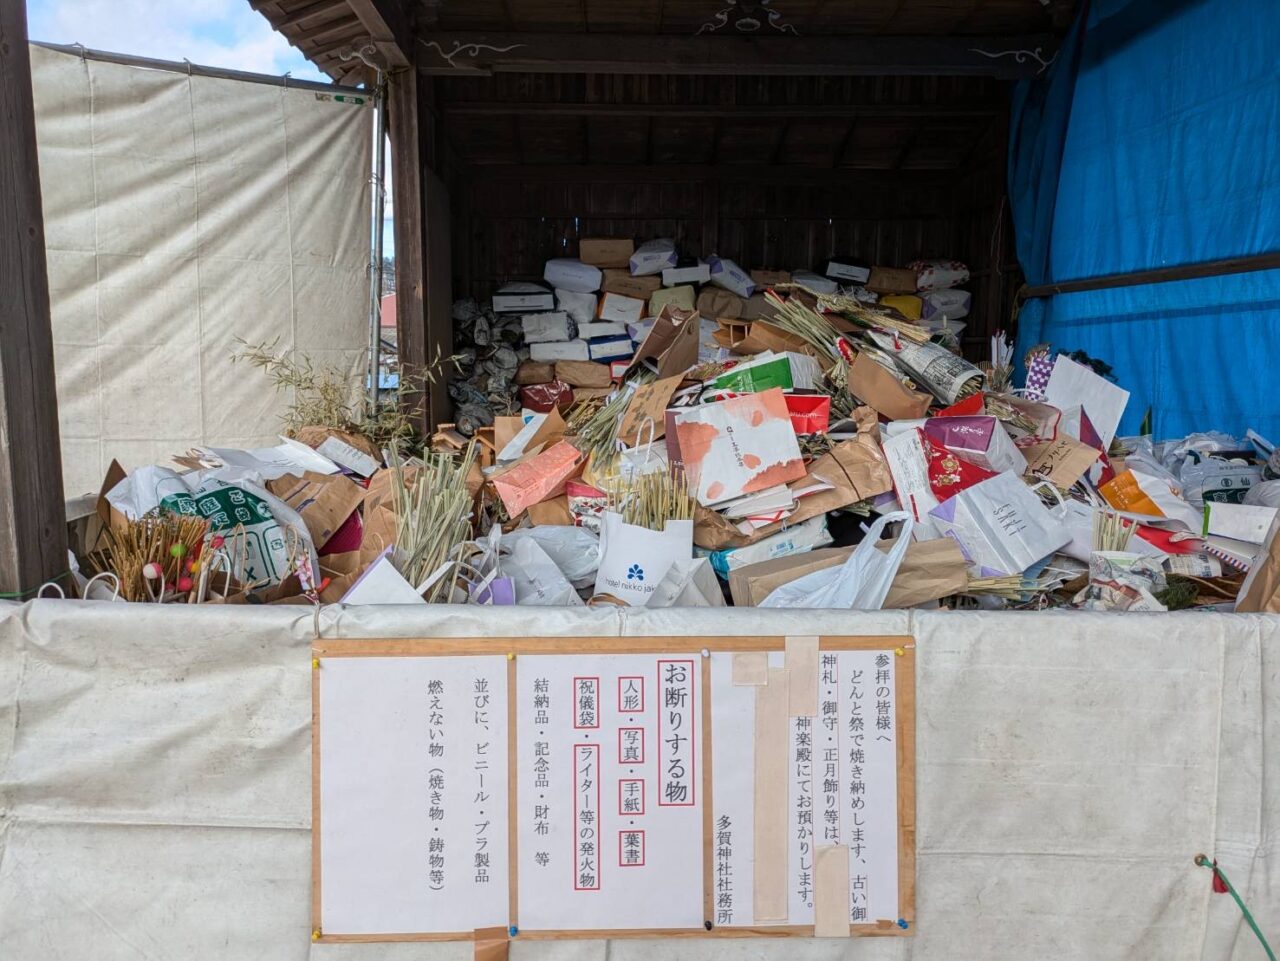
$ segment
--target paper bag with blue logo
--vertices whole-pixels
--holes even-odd
[[[1002,576],[1020,574],[1037,562],[1072,541],[1072,533],[1064,518],[1050,511],[1016,473],[1005,471],[967,488],[932,509],[929,515],[939,532],[958,541],[970,567],[983,576]]]
[[[678,561],[686,561],[692,557],[693,520],[668,520],[662,532],[627,523],[616,512],[606,511],[602,517],[600,534],[601,558],[595,581],[595,594],[610,594],[632,606],[645,606],[672,566]]]

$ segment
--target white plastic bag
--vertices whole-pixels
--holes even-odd
[[[693,520],[668,520],[662,532],[626,523],[617,512],[607,511],[602,515],[601,532],[601,558],[595,582],[595,592],[609,594],[633,606],[644,606],[674,563],[692,558],[693,534]]]
[[[910,513],[900,511],[887,514],[877,519],[866,531],[865,537],[842,565],[813,572],[775,589],[758,606],[766,608],[790,608],[879,610],[883,605],[911,538],[914,522]],[[903,526],[896,541],[887,552],[880,551],[876,546],[886,525],[900,520]]]
[[[500,568],[502,576],[510,578],[514,587],[516,604],[531,606],[583,606],[583,602],[556,563],[533,538],[519,538],[509,549],[504,545],[501,553]]]
[[[600,543],[596,534],[584,528],[565,525],[546,525],[529,528],[516,529],[504,535],[503,543],[513,546],[524,538],[535,540],[568,580],[576,587],[586,587],[592,584],[599,565]]]

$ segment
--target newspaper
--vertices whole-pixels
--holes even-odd
[[[868,333],[875,344],[891,357],[899,367],[921,386],[927,389],[945,404],[953,404],[965,394],[964,388],[975,380],[981,381],[983,374],[977,367],[943,347],[930,343],[915,343],[878,330],[873,330]]]

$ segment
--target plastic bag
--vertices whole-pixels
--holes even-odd
[[[476,555],[471,565],[485,577],[482,581],[472,584],[472,595],[483,602],[489,585],[505,578],[511,582],[516,604],[530,606],[582,606],[583,602],[558,565],[536,539],[529,536],[503,537],[500,527],[494,525],[487,537],[472,543]],[[559,530],[576,530],[572,528],[555,528]]]
[[[504,536],[504,543],[512,546],[526,538],[536,541],[557,566],[564,576],[576,587],[586,587],[592,584],[599,565],[600,545],[599,536],[584,528],[572,526],[557,525],[515,529]]]
[[[676,561],[669,569],[645,605],[650,608],[683,607],[721,607],[726,605],[719,581],[707,557]]]
[[[180,475],[167,467],[147,466],[133,472],[106,494],[109,504],[133,520],[159,508],[175,513],[206,518],[210,532],[228,534],[243,525],[243,554],[237,557],[233,577],[245,583],[264,582],[276,585],[287,577],[305,560],[313,571],[319,569],[312,538],[303,519],[284,502],[267,491],[258,473],[230,466]],[[295,547],[291,550],[284,530],[293,530]],[[294,556],[301,547],[304,556]]]
[[[869,527],[864,538],[844,564],[811,573],[779,587],[769,594],[759,606],[765,608],[794,608],[880,610],[883,605],[911,538],[914,522],[910,513],[898,511],[882,516]],[[900,520],[903,526],[896,541],[886,553],[875,547],[886,525]]]

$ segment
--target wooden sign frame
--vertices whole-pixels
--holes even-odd
[[[516,660],[519,656],[566,654],[619,655],[740,653],[784,651],[785,635],[773,636],[726,636],[699,638],[667,636],[587,637],[455,638],[317,641],[312,648],[312,939],[322,943],[478,941],[507,935],[503,929],[430,933],[324,934],[321,913],[321,743],[320,686],[324,659],[362,657],[507,656],[508,790],[512,796],[508,816],[509,876],[509,929],[518,940],[592,939],[663,937],[685,938],[814,937],[814,924],[648,929],[529,930],[518,928],[517,814]],[[899,919],[849,925],[849,937],[881,936],[902,937],[914,934],[916,863],[915,758],[915,642],[911,636],[819,636],[819,651],[893,651],[900,664],[895,672]],[[705,665],[701,673],[702,732],[703,848],[703,917],[713,917],[714,894],[711,672]]]

